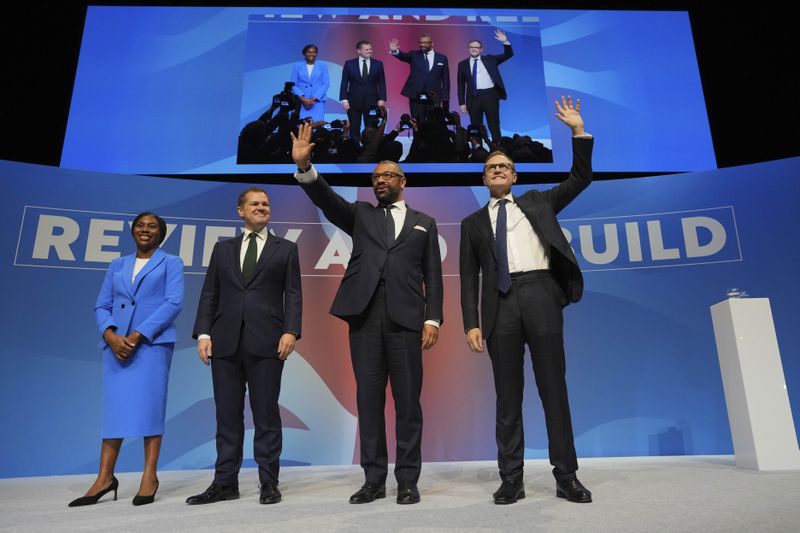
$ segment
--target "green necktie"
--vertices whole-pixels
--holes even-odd
[[[255,270],[257,254],[257,245],[256,241],[257,235],[255,232],[251,232],[248,237],[249,241],[242,267],[242,272],[245,283],[248,283],[253,277]]]

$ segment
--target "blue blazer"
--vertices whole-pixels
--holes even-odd
[[[104,348],[108,345],[102,337],[107,328],[115,327],[118,335],[127,335],[136,330],[144,336],[149,344],[164,344],[177,342],[177,336],[174,321],[181,310],[184,296],[184,265],[180,257],[165,253],[160,249],[156,249],[148,262],[131,283],[131,279],[135,261],[135,254],[121,257],[114,260],[110,264],[96,302],[95,312],[98,328],[101,336],[100,347]]]
[[[305,60],[294,64],[291,76],[291,81],[295,83],[293,90],[294,94],[308,98],[315,98],[320,102],[325,102],[330,83],[327,65],[321,62],[315,62],[311,76],[309,77]]]

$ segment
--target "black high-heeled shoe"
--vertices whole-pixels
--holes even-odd
[[[113,490],[114,494],[114,500],[117,501],[117,492],[119,483],[116,477],[112,475],[112,480],[110,485],[93,496],[86,496],[80,497],[72,501],[67,506],[72,507],[91,505],[97,504],[100,498]]]
[[[152,495],[146,496],[142,496],[137,493],[132,500],[132,505],[137,506],[144,505],[153,503],[159,486],[159,482],[160,481],[156,480],[156,488]]]

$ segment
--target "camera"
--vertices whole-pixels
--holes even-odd
[[[400,130],[404,130],[412,128],[410,115],[406,113],[405,113],[401,115],[400,120]]]
[[[379,124],[381,117],[377,106],[370,106],[367,110],[366,115],[364,118],[364,126],[367,128],[377,128]]]
[[[482,138],[482,135],[480,125],[470,124],[467,129],[469,138],[470,137],[475,137]]]
[[[291,82],[284,82],[284,86],[281,92],[273,96],[273,104],[280,105],[282,111],[288,110],[288,108],[295,106],[299,98],[291,91],[295,84]]]
[[[330,123],[329,128],[331,132],[342,132],[344,124],[343,124],[342,120],[336,119]]]

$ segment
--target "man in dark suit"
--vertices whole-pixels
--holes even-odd
[[[524,344],[530,349],[537,388],[543,405],[557,495],[574,502],[591,502],[591,494],[576,478],[577,463],[566,387],[562,307],[581,298],[584,280],[572,250],[555,216],[592,181],[591,156],[594,138],[585,133],[580,111],[580,100],[574,108],[571,99],[562,97],[556,116],[572,129],[573,163],[568,179],[547,191],[532,190],[518,197],[511,195],[511,187],[517,178],[512,160],[500,152],[491,153],[484,166],[483,181],[492,195],[489,204],[462,220],[460,251],[461,304],[468,345],[473,352],[482,352],[485,338],[491,360],[497,397],[496,436],[501,485],[494,497],[495,504],[510,504],[525,496],[523,481],[524,434],[522,420]],[[480,286],[480,320],[478,311]]]
[[[379,205],[362,202],[350,203],[334,192],[311,164],[311,127],[302,124],[296,137],[292,134],[292,157],[298,167],[295,177],[314,204],[323,211],[328,220],[352,237],[353,251],[330,311],[334,315],[348,322],[351,357],[356,380],[361,456],[361,465],[365,472],[365,483],[349,500],[355,504],[367,503],[386,496],[385,483],[388,467],[384,414],[387,379],[390,379],[396,412],[397,448],[395,474],[398,483],[397,504],[412,504],[420,501],[417,485],[421,468],[422,413],[420,399],[422,380],[422,350],[431,348],[436,342],[443,317],[443,285],[437,227],[434,218],[406,206],[402,196],[406,180],[400,165],[389,161],[380,162],[371,176],[373,189]]]
[[[203,504],[239,498],[238,476],[243,454],[245,385],[248,390],[255,431],[254,440],[254,458],[259,467],[260,503],[271,504],[282,500],[278,486],[279,462],[282,445],[282,429],[278,401],[284,361],[293,350],[296,340],[300,338],[302,309],[301,281],[297,248],[293,242],[269,234],[267,226],[270,216],[269,198],[264,190],[255,187],[247,189],[239,195],[237,212],[244,221],[243,235],[216,244],[212,253],[201,293],[193,333],[201,361],[211,365],[217,425],[216,441],[217,455],[214,480],[205,492],[188,498],[187,504]]]
[[[443,54],[434,51],[432,37],[428,34],[422,34],[418,40],[419,49],[415,51],[404,52],[399,49],[399,41],[395,38],[390,41],[390,54],[400,60],[410,64],[409,76],[400,94],[409,98],[409,107],[411,116],[419,123],[425,120],[427,113],[432,107],[439,106],[449,110],[450,91],[449,66],[447,57]]]
[[[357,57],[346,61],[343,67],[339,98],[348,115],[348,119],[350,123],[350,137],[360,140],[362,118],[363,116],[365,125],[369,124],[368,110],[372,107],[378,106],[383,107],[386,99],[386,88],[383,62],[372,58],[373,50],[371,43],[362,40],[357,43]],[[377,126],[378,118],[376,115],[373,127]]]
[[[470,57],[459,62],[457,72],[458,101],[462,113],[469,112],[471,124],[478,126],[482,125],[484,114],[494,143],[499,143],[501,135],[499,112],[499,101],[507,98],[506,90],[498,66],[513,56],[513,51],[510,43],[502,30],[496,29],[495,38],[503,44],[504,50],[502,55],[482,55],[483,46],[481,41],[475,40],[468,42],[468,48]]]

